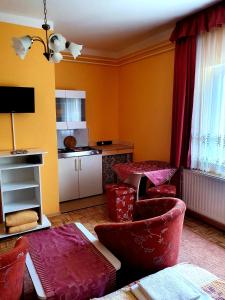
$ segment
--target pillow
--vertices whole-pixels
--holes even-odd
[[[13,233],[18,233],[23,231],[30,230],[36,227],[37,226],[38,226],[37,220],[36,222],[33,222],[21,225],[16,226],[12,226],[8,228],[8,233],[12,234]]]
[[[7,227],[14,226],[22,225],[24,224],[38,221],[38,215],[36,211],[32,210],[24,210],[26,211],[22,211],[9,214],[6,217],[6,225]]]

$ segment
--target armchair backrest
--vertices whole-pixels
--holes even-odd
[[[135,219],[138,221],[122,223],[112,223],[97,225],[95,229],[99,239],[121,262],[131,268],[141,271],[150,271],[154,272],[173,265],[177,263],[182,232],[185,209],[186,208],[185,204],[182,200],[175,198],[158,198],[138,201],[136,204],[136,208]]]
[[[166,214],[171,210],[173,210],[173,217],[175,217],[175,214],[180,214],[180,204],[183,208],[184,204],[185,203],[178,201],[177,202],[177,198],[165,197],[161,198],[147,199],[144,200],[136,201],[135,205],[134,216],[134,221],[143,220],[144,220],[157,217]]]
[[[25,264],[26,254],[28,250],[28,241],[26,237],[22,237],[17,240],[14,248],[10,251],[1,255],[0,256],[0,300],[17,300],[21,299],[21,297],[23,286],[23,280],[24,276]]]

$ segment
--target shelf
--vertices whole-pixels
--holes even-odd
[[[42,229],[51,227],[51,224],[47,217],[44,215],[42,215],[42,224],[40,224],[36,227],[30,230],[24,231],[20,233],[6,234],[8,233],[0,233],[0,239],[5,238],[7,238],[13,236],[20,235],[27,232],[30,232]]]
[[[29,231],[37,230],[48,227],[51,225],[46,217],[45,218],[44,224],[40,215],[42,211],[40,172],[40,168],[43,164],[43,154],[45,153],[38,150],[31,150],[27,153],[13,155],[9,152],[0,152],[0,196],[1,218],[3,223],[0,223],[0,239],[19,234],[7,234],[5,231],[5,222],[7,214],[30,209],[34,209],[39,214],[41,225],[40,224],[35,228]],[[21,232],[20,235],[24,232]]]
[[[33,208],[38,207],[40,207],[40,204],[35,203],[35,199],[30,199],[26,200],[18,202],[5,203],[4,206],[4,211],[5,215],[7,213],[15,212],[19,211]]]
[[[2,184],[2,192],[8,192],[18,190],[27,189],[37,187],[39,187],[39,184],[33,181],[23,181],[25,182],[12,183]]]
[[[35,164],[23,163],[19,163],[17,164],[14,163],[10,164],[6,164],[0,165],[0,170],[4,170],[17,169],[26,168],[37,167],[41,165],[42,164]]]
[[[47,152],[43,150],[39,149],[26,149],[27,151],[27,153],[13,154],[12,155],[11,151],[0,151],[0,158],[8,158],[12,159],[16,157],[22,157],[27,156],[25,157],[30,156],[39,155],[43,156],[41,155],[47,154]]]

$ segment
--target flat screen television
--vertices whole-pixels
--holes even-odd
[[[30,87],[18,87],[0,86],[0,113],[34,113],[35,111],[35,105],[34,88]]]

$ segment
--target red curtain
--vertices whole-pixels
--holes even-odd
[[[173,96],[173,113],[172,126],[171,149],[171,164],[178,168],[181,166],[188,167],[188,158],[189,144],[191,128],[191,124],[193,101],[194,82],[195,72],[196,43],[196,37],[191,37],[184,40],[177,41],[175,51],[174,81]]]
[[[225,1],[222,1],[213,6],[210,7],[197,13],[190,16],[178,22],[177,23],[175,28],[171,35],[170,40],[173,42],[183,38],[186,38],[192,36],[197,36],[200,32],[210,31],[211,28],[216,27],[222,26],[225,22]]]
[[[171,164],[177,168],[181,166],[185,167],[189,167],[190,163],[189,147],[190,143],[191,125],[193,102],[195,70],[196,52],[196,45],[197,35],[205,31],[209,31],[211,28],[220,26],[225,23],[225,1],[222,2],[184,19],[178,22],[171,36],[170,40],[176,42],[175,51],[174,79],[173,96],[172,136],[171,137],[171,157],[170,155]]]

